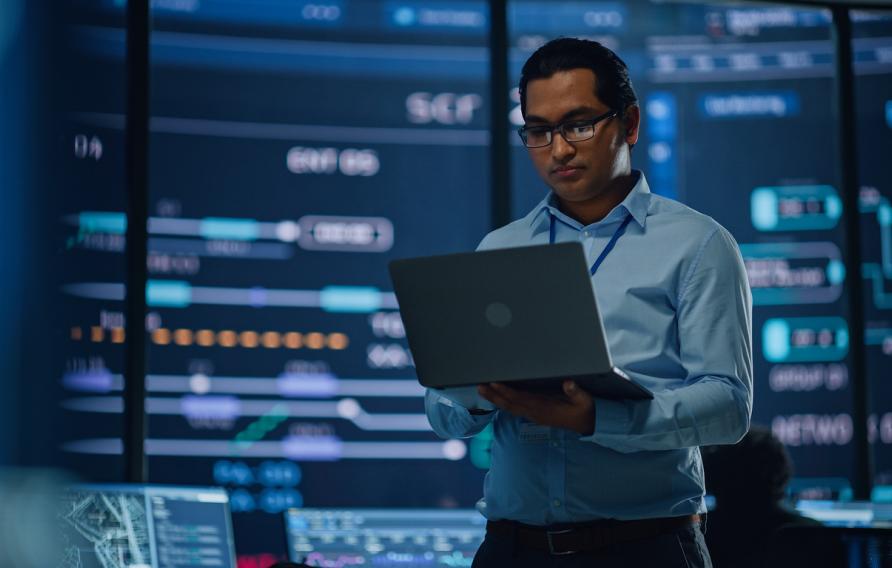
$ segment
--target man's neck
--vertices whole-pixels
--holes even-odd
[[[594,197],[585,201],[573,202],[567,201],[557,197],[560,210],[572,218],[578,221],[584,226],[600,221],[606,217],[614,208],[622,202],[634,187],[637,182],[638,177],[635,173],[631,172],[626,175],[615,179],[606,190]]]

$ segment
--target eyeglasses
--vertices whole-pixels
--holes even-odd
[[[553,140],[553,132],[557,130],[567,142],[579,142],[593,138],[596,124],[604,120],[612,118],[618,114],[612,110],[594,118],[581,120],[575,119],[552,125],[544,125],[524,126],[518,129],[518,133],[526,147],[531,148],[545,147],[551,144]]]

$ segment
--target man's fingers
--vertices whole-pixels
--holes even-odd
[[[572,400],[578,398],[582,391],[574,381],[570,380],[565,380],[562,384],[563,390],[566,396]]]
[[[591,397],[588,393],[578,386],[578,384],[571,380],[565,380],[562,385],[565,394],[572,404],[584,403],[588,403]]]
[[[482,385],[478,386],[478,392],[481,396],[501,409],[511,411],[511,404],[509,400],[492,387],[492,383],[487,385]]]
[[[528,395],[506,386],[498,383],[490,383],[486,385],[482,385],[484,391],[480,391],[482,396],[500,408],[516,415],[527,416],[530,409],[530,405],[527,399]]]

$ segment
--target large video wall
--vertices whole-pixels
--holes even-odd
[[[282,511],[289,507],[471,507],[478,498],[488,461],[489,431],[471,440],[440,440],[429,430],[386,267],[393,258],[472,250],[490,227],[488,6],[484,1],[154,1],[152,40],[147,398],[149,474],[151,482],[225,486],[232,496],[237,549],[245,565],[264,554],[281,554],[285,548]],[[755,421],[770,425],[792,451],[803,491],[844,495],[852,473],[852,406],[844,275],[854,270],[842,255],[842,215],[833,112],[833,51],[827,12],[771,6],[731,7],[635,2],[516,2],[509,3],[512,82],[526,57],[546,39],[559,35],[590,36],[617,50],[629,65],[642,104],[643,132],[632,158],[655,192],[678,199],[716,218],[736,236],[745,258],[754,296]],[[65,345],[41,360],[43,388],[61,405],[46,452],[60,452],[68,466],[90,479],[117,480],[121,475],[124,255],[123,131],[125,118],[123,2],[83,0],[73,9],[60,48],[67,88],[57,96],[65,118],[58,151],[66,157],[54,201],[54,333]],[[892,355],[890,240],[892,185],[882,159],[892,134],[891,21],[865,14],[858,19],[857,64],[865,255],[869,368],[875,386],[877,472],[889,478],[892,413],[879,387]],[[524,215],[546,192],[512,132],[512,214]],[[521,124],[516,88],[509,93],[512,123]]]

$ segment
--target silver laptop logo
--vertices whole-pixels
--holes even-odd
[[[485,317],[490,324],[496,327],[502,328],[508,326],[512,320],[512,313],[508,306],[500,302],[493,302],[488,305],[485,310]]]

